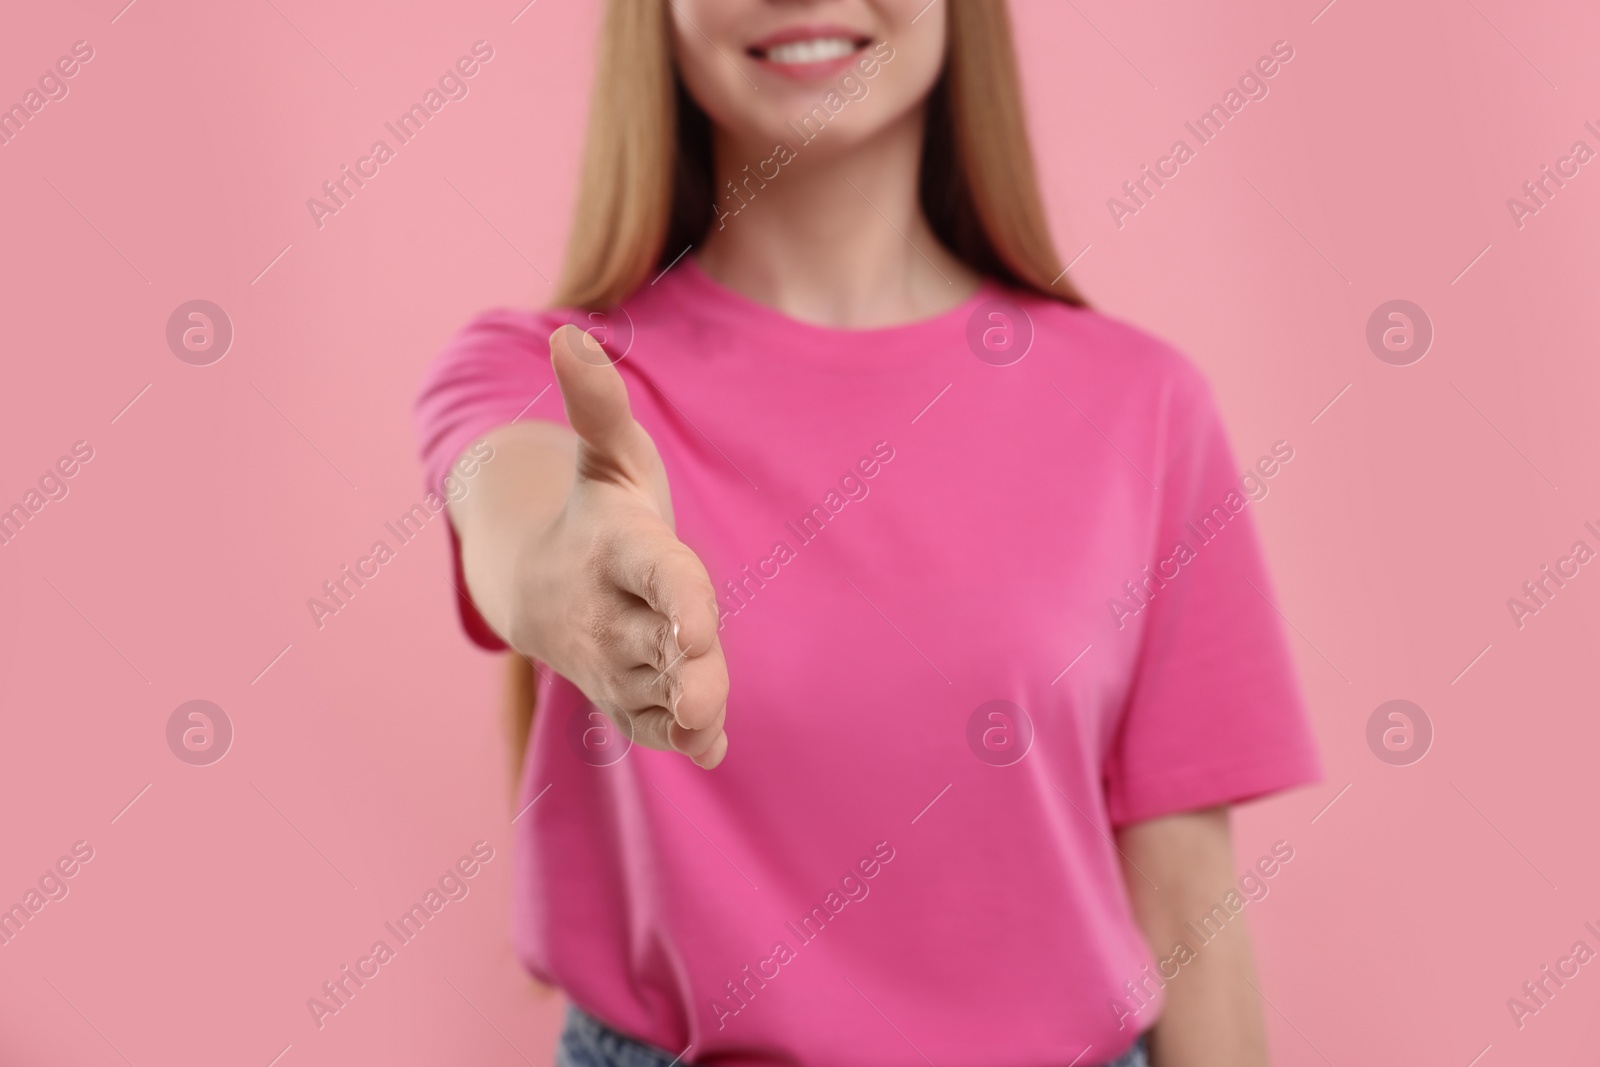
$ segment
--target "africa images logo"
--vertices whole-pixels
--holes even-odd
[[[800,956],[797,950],[816,940],[828,926],[836,921],[850,903],[864,901],[871,892],[870,881],[880,875],[884,867],[895,859],[896,851],[886,840],[873,844],[871,854],[861,858],[838,879],[837,888],[828,890],[819,904],[814,905],[798,919],[784,922],[784,930],[795,939],[792,947],[784,936],[775,941],[768,955],[742,967],[739,976],[724,983],[726,995],[712,998],[709,1006],[721,1031],[732,1018],[751,1006],[751,1000]]]
[[[1197,559],[1199,550],[1221,536],[1230,521],[1244,510],[1248,503],[1265,499],[1271,490],[1267,480],[1277,475],[1294,457],[1294,449],[1286,440],[1274,442],[1270,455],[1263,455],[1239,477],[1237,488],[1230,488],[1221,501],[1184,525],[1187,537],[1178,539],[1166,557],[1144,566],[1142,576],[1123,582],[1124,598],[1108,598],[1107,605],[1118,630],[1125,629],[1128,619],[1139,615],[1168,583],[1179,577],[1183,568]]]
[[[814,503],[795,520],[784,522],[785,529],[793,535],[794,545],[784,538],[775,540],[770,555],[757,561],[754,568],[745,564],[735,577],[724,580],[718,593],[719,630],[726,626],[730,619],[749,607],[756,594],[798,557],[798,550],[815,541],[823,531],[850,503],[864,500],[870,493],[870,480],[878,476],[886,465],[895,458],[895,450],[889,442],[881,439],[872,446],[871,454],[861,457],[837,479],[837,489],[829,488],[819,503]]]

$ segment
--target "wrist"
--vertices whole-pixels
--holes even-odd
[[[557,616],[562,613],[563,593],[559,585],[572,568],[563,564],[562,545],[565,541],[566,511],[565,506],[547,521],[519,532],[507,555],[508,562],[495,586],[497,618],[488,619],[508,644],[520,654],[553,664],[561,658],[557,646],[564,631]]]

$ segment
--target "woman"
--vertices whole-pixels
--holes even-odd
[[[1316,779],[1317,764],[1234,462],[1204,378],[1166,344],[1085,308],[1057,262],[1033,180],[1004,5],[988,0],[613,0],[606,15],[579,203],[555,312],[493,311],[461,333],[428,372],[417,414],[430,487],[452,472],[467,485],[450,503],[464,625],[481,646],[512,649],[520,722],[539,699],[514,810],[514,938],[526,966],[572,1001],[558,1062],[580,1064],[1258,1065],[1267,1055],[1229,837],[1228,805]]]

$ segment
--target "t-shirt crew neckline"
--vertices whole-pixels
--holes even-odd
[[[859,355],[870,352],[913,355],[922,351],[918,343],[947,336],[953,327],[958,333],[980,305],[1003,294],[1000,284],[984,275],[974,293],[954,307],[925,318],[888,326],[861,328],[839,328],[806,322],[737,292],[711,276],[691,254],[673,272],[684,285],[702,298],[702,305],[758,331],[775,331],[783,338],[815,343],[807,348],[821,358],[830,355]]]

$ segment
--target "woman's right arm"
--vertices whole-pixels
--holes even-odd
[[[571,429],[543,420],[502,425],[484,437],[494,448],[494,462],[481,467],[471,492],[448,505],[459,538],[467,590],[484,621],[517,652],[541,660],[573,683],[639,745],[682,752],[710,770],[726,753],[727,669],[717,635],[718,615],[712,581],[696,555],[676,538],[665,470],[652,440],[630,414],[625,383],[591,337],[574,327],[564,327],[551,336],[551,358]]]

